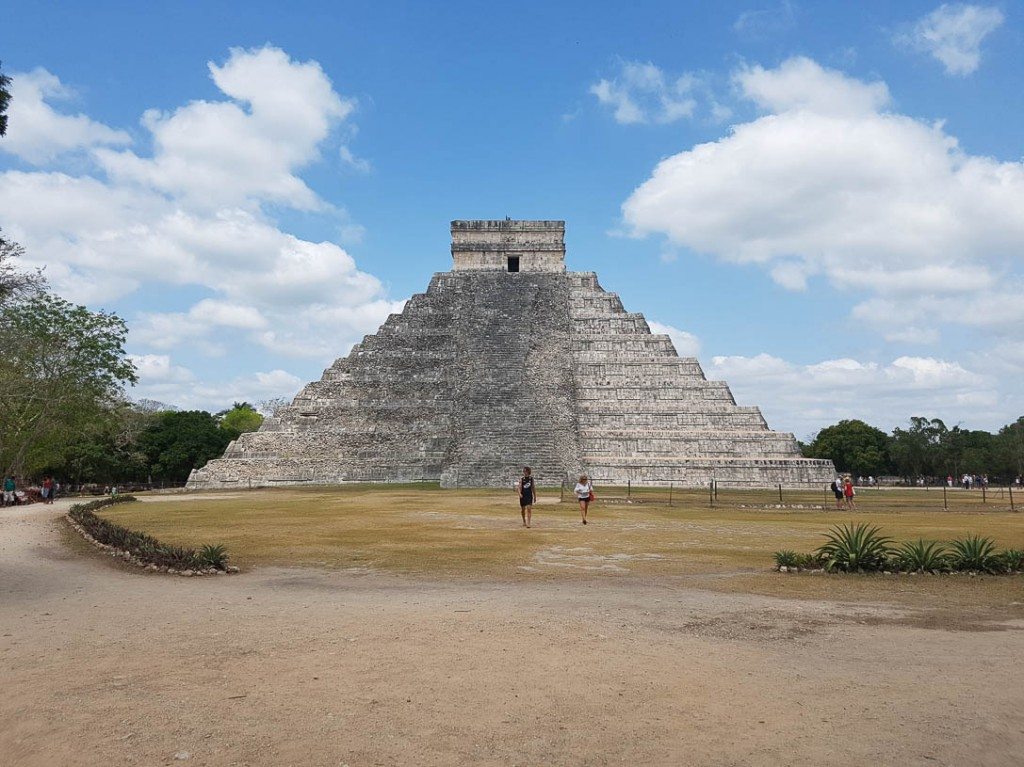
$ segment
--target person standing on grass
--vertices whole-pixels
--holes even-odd
[[[16,502],[15,490],[16,492],[16,484],[14,478],[8,475],[3,479],[3,493],[2,497],[3,501],[3,506],[14,505]]]
[[[856,509],[854,497],[855,493],[851,477],[846,477],[843,489],[843,493],[847,509],[854,510]]]
[[[592,484],[587,475],[581,475],[577,483],[574,488],[574,493],[578,500],[581,514],[582,525],[588,524],[587,517],[588,508],[590,503],[594,498]]]
[[[830,488],[834,494],[837,510],[842,510],[843,506],[844,492],[844,483],[842,477],[836,477],[831,483]]]
[[[517,483],[517,489],[519,496],[521,513],[524,527],[530,528],[532,519],[532,506],[536,500],[535,487],[535,482],[532,476],[532,472],[530,467],[524,467],[522,476]]]

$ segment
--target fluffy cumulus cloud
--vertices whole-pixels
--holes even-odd
[[[246,401],[254,404],[281,396],[288,397],[294,396],[303,385],[303,381],[296,376],[281,369],[238,376],[225,380],[198,378],[191,371],[173,365],[165,355],[145,355],[149,359],[139,358],[134,359],[139,370],[139,382],[132,392],[137,399],[151,400],[173,405],[181,409],[204,409],[229,407],[231,403]]]
[[[590,87],[589,92],[603,105],[612,110],[614,118],[619,124],[667,124],[693,115],[697,105],[694,92],[699,84],[698,78],[691,73],[671,77],[653,63],[621,62],[618,74],[611,79],[601,79]]]
[[[11,100],[8,112],[8,131],[6,137],[0,140],[0,148],[32,164],[42,164],[53,160],[63,154],[98,145],[124,146],[130,142],[130,137],[126,132],[114,129],[80,114],[72,115],[55,112],[47,101],[67,102],[74,98],[74,92],[62,84],[58,78],[44,69],[39,68],[31,72],[14,76],[10,88]]]
[[[353,258],[335,242],[305,240],[281,229],[268,212],[279,207],[312,212],[341,229],[353,228],[343,213],[319,197],[301,178],[302,169],[322,159],[322,152],[353,112],[356,102],[338,94],[317,62],[296,62],[278,48],[233,49],[224,63],[209,63],[210,77],[223,96],[220,100],[194,101],[167,112],[148,110],[139,121],[151,140],[152,152],[143,156],[130,146],[128,135],[81,116],[63,114],[53,103],[67,91],[54,75],[41,71],[16,76],[10,134],[0,141],[0,149],[26,160],[45,164],[74,149],[92,161],[89,172],[72,173],[62,166],[0,173],[0,224],[9,236],[25,245],[33,265],[43,265],[55,290],[77,302],[110,304],[140,289],[167,288],[206,295],[180,311],[146,311],[130,317],[130,344],[144,352],[137,358],[146,383],[181,388],[189,382],[166,354],[180,348],[216,356],[226,351],[225,339],[275,354],[327,357],[339,354],[401,304],[389,300],[378,278],[359,270]],[[251,385],[251,391],[277,383],[293,384],[273,375]],[[191,390],[205,390],[197,375]],[[344,150],[334,149],[330,157],[346,157]]]
[[[958,363],[930,357],[901,356],[886,364],[866,363],[847,358],[832,359],[812,364],[796,364],[768,354],[754,356],[715,356],[706,369],[707,377],[728,381],[738,404],[759,404],[771,428],[792,430],[798,438],[806,438],[823,425],[847,418],[866,418],[874,425],[887,430],[905,423],[910,416],[948,417],[948,413],[970,413],[974,422],[996,425],[1004,423],[1007,403],[995,377],[973,372]],[[1012,406],[1023,406],[1024,402],[1019,396]]]
[[[979,68],[981,60],[981,46],[985,38],[1002,25],[1005,16],[998,8],[966,4],[943,4],[916,22],[910,32],[898,36],[897,41],[929,54],[941,63],[948,74],[963,76],[971,74]]]
[[[865,297],[853,314],[890,335],[909,334],[919,339],[936,338],[942,323],[969,324],[999,332],[1020,333],[1021,254],[1024,250],[1024,163],[966,154],[939,123],[928,123],[892,111],[888,90],[883,83],[858,81],[804,58],[791,59],[774,69],[750,66],[734,74],[739,93],[765,111],[759,118],[733,127],[727,136],[666,158],[623,205],[624,220],[637,236],[660,232],[672,243],[736,263],[760,264],[780,286],[800,291],[817,275],[845,292]]]

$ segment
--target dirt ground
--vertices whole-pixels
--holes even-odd
[[[720,581],[752,577],[746,572],[673,577],[651,573],[615,577],[584,571],[470,580],[335,569],[260,567],[236,576],[191,579],[145,574],[122,568],[69,533],[61,517],[67,502],[0,511],[0,763],[7,765],[597,765],[616,764],[759,765],[763,764],[1020,765],[1024,739],[1024,587],[1010,580],[1003,605],[957,606],[953,613],[929,599],[902,603],[784,598],[714,588]]]

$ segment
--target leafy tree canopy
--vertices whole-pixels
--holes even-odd
[[[863,476],[885,474],[889,468],[888,450],[889,446],[889,438],[884,432],[859,420],[845,420],[821,430],[806,448],[805,454],[809,457],[831,459],[836,466],[837,470]]]
[[[218,414],[220,418],[220,426],[235,440],[241,433],[257,431],[265,418],[248,402],[236,402],[231,409]]]
[[[179,411],[159,413],[152,424],[139,436],[139,444],[150,468],[153,478],[173,482],[184,482],[193,468],[204,465],[209,460],[220,457],[232,438],[219,424],[215,416],[205,411]]]
[[[119,400],[123,385],[137,381],[135,369],[124,350],[127,329],[123,321],[115,315],[90,310],[45,293],[37,293],[24,300],[0,303],[0,467],[21,474],[30,453],[36,461],[47,463],[46,450],[59,451],[63,445],[92,429],[97,418]]]

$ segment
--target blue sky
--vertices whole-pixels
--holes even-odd
[[[994,428],[1024,414],[1024,68],[1024,4],[739,2],[701,3],[530,3],[494,6],[464,3],[181,3],[153,10],[146,4],[10,3],[0,29],[2,71],[15,77],[8,136],[0,140],[0,228],[23,244],[63,296],[125,316],[142,379],[133,396],[211,409],[293,393],[450,264],[448,222],[454,218],[565,218],[570,269],[597,270],[603,285],[674,336],[681,354],[697,354],[709,377],[728,380],[740,404],[758,404],[774,428],[804,436],[840,418],[859,417],[887,429],[919,414],[974,428]]]

